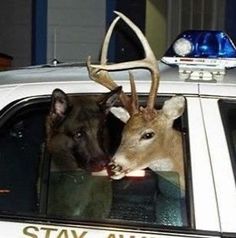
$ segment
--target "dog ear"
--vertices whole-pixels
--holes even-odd
[[[103,112],[104,110],[107,115],[108,113],[114,104],[119,100],[119,96],[122,89],[122,87],[118,87],[116,88],[108,93],[107,92],[104,96],[103,94],[102,100],[101,98],[98,103],[100,107],[103,110]]]
[[[62,121],[65,117],[69,110],[70,106],[69,100],[67,94],[63,92],[63,91],[59,89],[55,89],[52,93],[51,100],[51,106],[49,115],[52,126],[53,125],[57,124]]]

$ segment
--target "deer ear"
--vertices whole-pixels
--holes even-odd
[[[49,116],[52,123],[54,124],[59,122],[64,119],[70,107],[70,105],[68,97],[66,93],[59,89],[55,89],[52,94],[51,99],[51,105],[50,112]]]
[[[99,104],[106,113],[111,112],[112,114],[123,122],[126,123],[130,116],[128,112],[122,107],[114,107],[115,103],[119,100],[119,96],[121,92],[122,88],[121,86],[120,86],[108,93],[103,98],[99,103]]]
[[[117,87],[117,88],[102,96],[102,99],[99,99],[98,104],[102,109],[103,110],[107,113],[108,113],[110,109],[119,99],[119,95],[121,91],[121,87]]]
[[[130,115],[127,110],[122,107],[112,107],[110,110],[111,113],[120,120],[125,123],[127,123],[128,119],[129,121]]]
[[[185,100],[183,96],[176,96],[166,101],[165,102],[162,108],[162,110],[166,117],[167,117],[172,120],[174,120],[182,115],[184,111],[185,107]]]

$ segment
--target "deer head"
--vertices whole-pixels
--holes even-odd
[[[177,171],[182,177],[183,173],[183,155],[182,150],[181,133],[172,128],[174,120],[182,115],[185,107],[185,99],[181,96],[173,97],[165,102],[161,110],[154,109],[159,82],[159,70],[157,65],[157,61],[149,45],[147,40],[138,27],[120,12],[114,12],[118,15],[112,23],[107,32],[102,49],[100,65],[91,64],[90,57],[87,62],[90,78],[101,84],[111,90],[119,86],[111,79],[108,71],[119,70],[124,70],[138,68],[145,68],[149,70],[151,75],[151,85],[146,107],[139,106],[134,80],[130,72],[131,95],[130,97],[121,91],[120,96],[120,100],[124,108],[128,113],[127,121],[123,129],[121,142],[109,165],[111,178],[116,179],[120,179],[130,172],[137,169],[143,169],[149,167],[154,170],[166,170]],[[145,59],[107,65],[107,53],[110,38],[115,25],[119,19],[122,19],[136,34],[143,46],[145,54]]]

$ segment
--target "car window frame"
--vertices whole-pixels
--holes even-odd
[[[185,162],[185,171],[187,170],[186,169],[190,168],[190,165],[186,166],[186,161],[189,165],[190,163],[190,157],[189,146],[187,146],[188,142],[188,136],[187,129],[188,131],[187,112],[187,108],[186,106],[184,115],[181,118],[181,131],[183,131],[182,135],[184,144],[183,143],[185,154],[184,158]],[[190,198],[193,198],[190,187],[191,181],[191,170],[189,170],[189,172],[185,174],[187,180],[187,176],[189,181],[187,191],[189,193],[188,196],[189,198],[186,199],[187,212],[187,216],[189,221],[189,227],[193,228],[195,227],[195,223],[194,219],[193,210],[194,209]],[[166,99],[170,98],[170,95],[161,95],[158,99],[158,103],[162,105]],[[144,103],[146,100],[147,95],[145,94],[140,94],[139,96],[140,104]],[[160,229],[164,227],[166,227],[163,225],[148,225],[154,229]],[[114,222],[111,220],[107,220],[108,223],[117,226],[117,225],[122,227],[122,224],[118,224],[118,222]],[[167,229],[173,229],[177,228],[178,229],[182,229],[182,228],[182,227],[169,226],[167,226],[166,225]],[[47,166],[49,166],[49,161],[50,159],[47,154],[45,154],[46,158],[45,157]],[[77,94],[70,94],[73,95],[97,95],[93,93],[83,94],[79,93]],[[48,178],[49,174],[48,172],[44,174],[43,173],[43,178]],[[45,204],[44,204],[41,209],[45,211],[47,205]],[[45,193],[49,190],[44,188],[41,190]],[[69,219],[75,223],[79,222],[75,220],[71,219]],[[130,227],[132,230],[133,225],[131,223]],[[58,218],[58,220],[63,220],[63,218]],[[87,224],[91,224],[94,222],[89,222]],[[47,197],[46,194],[42,195],[46,197]],[[52,217],[51,219],[56,219]],[[184,226],[183,229],[184,229],[186,228]]]
[[[203,115],[208,147],[209,147],[209,153],[211,164],[211,168],[214,180],[215,194],[217,204],[217,208],[219,215],[220,228],[223,233],[236,233],[236,201],[235,203],[236,195],[236,189],[231,160],[228,145],[226,140],[226,136],[223,124],[221,110],[219,104],[220,100],[227,100],[227,97],[212,97],[202,96],[201,101],[202,113]],[[227,176],[222,176],[222,174],[225,175],[227,174]],[[236,99],[230,98],[234,101]]]
[[[192,176],[192,181],[193,199],[195,219],[195,225],[196,229],[214,231],[221,231],[219,216],[215,194],[213,175],[211,165],[211,159],[210,161],[208,142],[206,136],[206,132],[202,108],[201,98],[198,96],[192,96],[190,95],[186,97],[188,106],[189,139],[190,139],[191,166]]]
[[[45,96],[29,97],[22,100],[16,100],[18,101],[12,103],[1,111],[0,116],[0,118],[4,118],[5,121],[15,112],[21,108],[28,105],[32,102],[31,100],[39,102],[42,100],[45,102],[49,102],[50,100],[50,96],[46,95],[48,96],[43,95]],[[190,196],[191,196],[190,201],[191,220],[192,224],[191,225],[191,229],[195,229],[197,230],[199,229],[195,227],[195,220],[193,195],[191,191]],[[191,190],[191,182],[192,178],[191,177],[191,173],[188,177],[189,182],[190,186],[189,190]],[[187,111],[185,115],[185,120],[187,120],[187,125],[188,123],[189,116]],[[41,220],[48,219],[43,217],[39,217],[33,218],[36,220],[40,219]],[[174,229],[169,229],[172,227],[167,227],[168,232],[169,231],[175,231],[176,227],[172,228]],[[191,153],[189,145],[186,149],[189,154]],[[191,163],[188,163],[188,168],[191,172]],[[59,220],[55,222],[65,222],[66,221],[61,221],[59,218]],[[186,229],[184,228],[180,228],[180,230],[184,231]],[[170,95],[160,95],[164,97]],[[164,228],[158,228],[155,230],[159,230]],[[187,133],[187,140],[189,141],[188,135]],[[20,216],[20,220],[24,217]],[[77,223],[73,221],[73,225]],[[117,227],[117,224],[114,225]],[[51,219],[53,220],[55,221],[55,219]],[[149,229],[150,231],[150,228],[146,228]],[[27,219],[27,217],[24,218]],[[163,229],[166,230],[166,228]],[[88,93],[91,94],[93,93]]]

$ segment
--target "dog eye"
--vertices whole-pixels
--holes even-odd
[[[75,139],[78,139],[82,137],[83,133],[81,130],[79,130],[75,132],[73,136]]]
[[[77,132],[74,136],[77,138],[79,138],[83,135],[82,134],[81,132]]]
[[[146,140],[150,139],[154,137],[155,133],[151,131],[152,132],[146,132],[141,136],[141,140]]]

